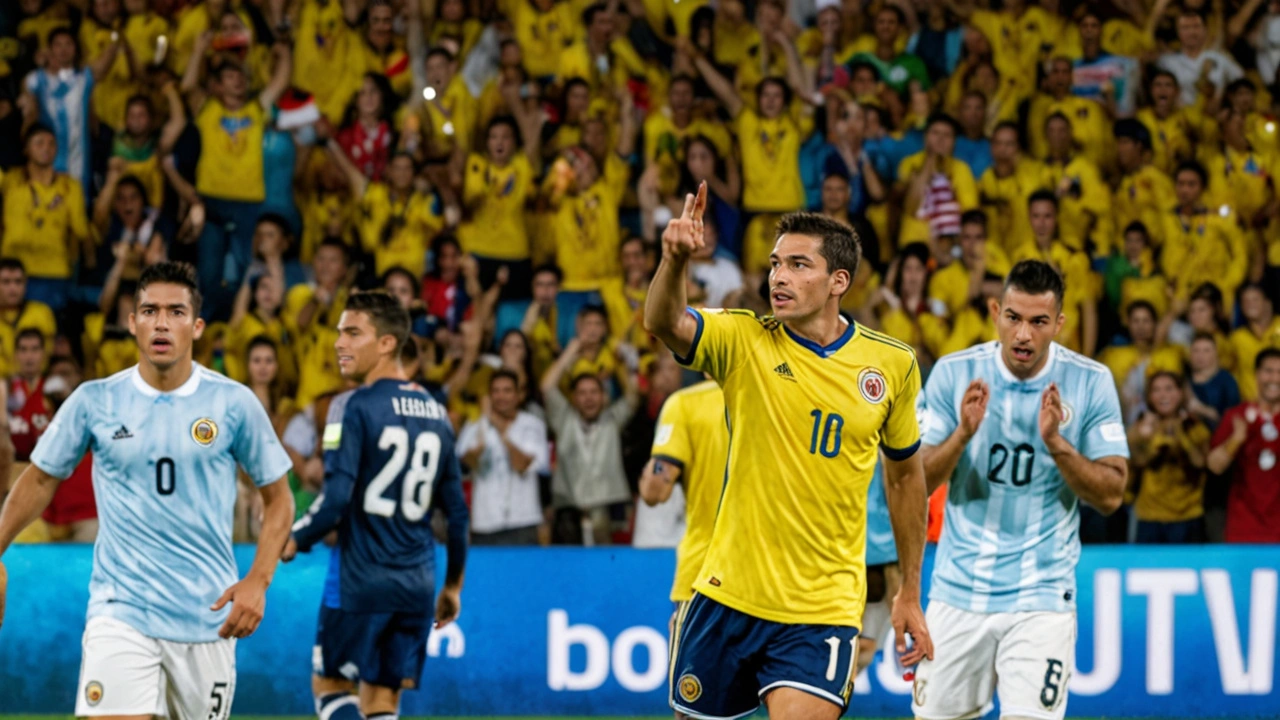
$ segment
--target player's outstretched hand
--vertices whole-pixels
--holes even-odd
[[[1046,444],[1058,435],[1064,412],[1060,392],[1056,384],[1052,382],[1042,395],[1042,401],[1039,416],[1039,430],[1042,439]]]
[[[267,583],[250,575],[226,590],[210,609],[215,612],[232,602],[231,613],[219,632],[221,638],[244,638],[255,632],[264,615]]]
[[[434,627],[439,630],[456,620],[460,613],[461,607],[460,588],[446,585],[442,590],[437,598]]]
[[[977,433],[985,416],[990,393],[988,385],[981,379],[975,379],[969,385],[962,399],[960,416],[963,429],[967,436],[971,438]]]
[[[904,668],[910,669],[926,658],[932,660],[934,656],[934,646],[926,622],[918,594],[909,594],[901,591],[895,596],[891,612],[891,620],[895,633],[895,641],[900,663]],[[907,640],[909,634],[914,644],[908,649]]]
[[[680,259],[688,258],[692,253],[704,246],[704,236],[703,215],[707,202],[707,189],[705,181],[700,183],[696,194],[687,194],[683,211],[680,217],[669,222],[663,232],[662,239],[664,256]]]

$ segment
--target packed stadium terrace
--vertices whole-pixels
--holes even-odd
[[[128,369],[139,355],[128,329],[140,271],[166,258],[197,266],[208,324],[195,350],[199,363],[248,385],[262,401],[294,462],[290,479],[301,514],[324,481],[320,438],[329,400],[344,388],[333,350],[337,317],[352,290],[385,286],[415,315],[406,367],[447,406],[466,452],[474,543],[674,545],[682,531],[678,498],[652,509],[635,500],[663,399],[694,378],[645,332],[640,316],[664,228],[701,181],[709,187],[705,247],[694,260],[687,287],[693,305],[769,311],[764,287],[778,217],[805,208],[854,226],[864,257],[843,305],[851,319],[912,345],[925,375],[937,358],[996,338],[988,304],[1012,264],[1031,257],[1051,262],[1067,280],[1061,344],[1105,363],[1121,395],[1134,462],[1125,511],[1109,518],[1084,511],[1080,535],[1088,542],[1280,542],[1280,470],[1271,451],[1231,457],[1257,433],[1274,442],[1277,387],[1257,381],[1255,358],[1280,344],[1280,214],[1276,71],[1280,61],[1280,2],[1257,0],[992,1],[712,0],[14,0],[0,8],[0,167],[4,168],[0,287],[0,372],[5,377],[12,466],[24,464],[53,414],[78,383]],[[26,541],[91,541],[97,531],[87,457]],[[236,539],[254,540],[260,511],[247,480],[236,522]],[[494,457],[500,438],[524,449],[521,464]],[[1225,444],[1229,466],[1215,476],[1204,457]]]

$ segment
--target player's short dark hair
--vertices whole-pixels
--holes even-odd
[[[1183,172],[1192,172],[1196,174],[1203,188],[1207,187],[1208,183],[1208,174],[1204,166],[1196,160],[1184,160],[1177,165],[1173,175],[1174,180]]]
[[[510,380],[515,388],[518,390],[520,386],[519,376],[514,371],[504,368],[500,368],[492,373],[489,380],[489,385],[491,389],[493,384],[499,380],[506,379]]]
[[[1056,211],[1059,207],[1058,199],[1056,195],[1052,190],[1045,189],[1041,189],[1033,192],[1028,198],[1027,207],[1029,208],[1037,202],[1048,202],[1052,204]]]
[[[174,284],[184,286],[189,290],[193,314],[199,316],[202,305],[202,297],[199,286],[198,277],[195,267],[188,263],[171,261],[164,261],[149,266],[143,270],[137,282],[136,293],[140,295],[150,284]]]
[[[25,266],[22,261],[16,258],[9,257],[0,258],[0,272],[16,270],[25,276],[26,274]]]
[[[1280,360],[1280,349],[1276,348],[1267,348],[1259,352],[1255,359],[1254,368],[1255,373],[1261,369],[1264,363],[1268,360],[1275,359]]]
[[[777,238],[789,233],[819,238],[820,242],[819,253],[827,263],[828,275],[842,269],[849,273],[851,283],[856,274],[861,257],[861,243],[857,232],[849,226],[817,213],[799,212],[785,215],[778,223],[776,229]]]
[[[38,341],[41,348],[43,348],[46,339],[44,333],[39,329],[32,327],[22,329],[18,332],[15,338],[14,345],[15,349],[25,339],[34,338]]]
[[[344,310],[350,312],[359,312],[367,314],[378,336],[390,335],[396,338],[397,342],[396,350],[398,354],[405,342],[409,339],[411,323],[409,313],[398,300],[385,291],[380,289],[355,292],[348,298]]]
[[[1065,292],[1065,283],[1062,277],[1052,265],[1039,260],[1023,260],[1015,265],[1009,272],[1004,283],[1004,289],[1006,293],[1013,288],[1030,295],[1039,295],[1049,292],[1053,293],[1057,306],[1061,308]]]

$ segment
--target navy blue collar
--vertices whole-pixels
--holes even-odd
[[[834,354],[855,336],[857,328],[854,320],[850,319],[844,333],[836,340],[827,346],[822,346],[813,341],[800,337],[790,330],[784,323],[783,328],[787,335],[798,344],[814,353],[820,358],[828,358]]]

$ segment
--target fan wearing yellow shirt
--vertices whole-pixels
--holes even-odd
[[[976,182],[967,163],[954,157],[955,141],[958,134],[958,124],[950,116],[938,114],[930,118],[926,124],[923,150],[903,159],[898,167],[896,192],[903,198],[901,223],[898,246],[904,246],[913,242],[930,242],[935,235],[943,234],[933,227],[932,218],[946,214],[952,218],[957,214],[978,208],[979,198]],[[942,191],[944,184],[950,188],[950,200],[940,200],[936,203],[929,198],[944,198],[948,194]],[[954,212],[944,212],[939,206],[954,205]]]
[[[582,14],[582,21],[586,36],[565,48],[561,57],[558,76],[561,81],[577,77],[585,80],[593,94],[608,97],[617,89],[625,86],[628,80],[634,77],[643,78],[646,74],[645,64],[625,36],[616,37],[614,14],[602,1],[589,6]]]
[[[359,45],[364,65],[364,72],[376,72],[386,77],[393,90],[402,97],[409,94],[412,89],[412,78],[409,57],[405,49],[397,43],[394,31],[394,10],[389,2],[374,2],[369,5],[367,13],[367,28]],[[409,6],[408,12],[413,12],[413,6]]]
[[[687,138],[700,135],[705,137],[714,144],[721,157],[726,157],[732,152],[733,143],[723,123],[706,120],[696,116],[694,111],[695,97],[694,79],[686,75],[678,75],[670,81],[666,106],[649,113],[644,120],[643,131],[646,169],[656,164],[659,169],[659,192],[665,195],[674,193],[680,178]]]
[[[342,241],[330,238],[323,241],[316,251],[313,263],[316,278],[313,283],[297,285],[288,291],[281,316],[287,331],[295,338],[299,376],[296,403],[298,407],[306,407],[318,398],[343,388],[343,380],[338,371],[334,342],[338,339],[337,320],[347,298],[351,281],[349,249]]]
[[[137,90],[127,53],[117,52],[122,22],[120,0],[97,0],[89,4],[88,13],[80,25],[79,42],[85,63],[94,64],[106,53],[110,53],[113,59],[102,74],[95,73],[93,92],[93,108],[98,120],[117,132],[123,126],[126,100]]]
[[[1049,150],[1045,160],[1048,185],[1059,197],[1059,222],[1061,239],[1077,250],[1086,250],[1091,239],[1094,256],[1106,256],[1112,244],[1113,225],[1111,211],[1111,193],[1096,165],[1074,150],[1070,120],[1060,113],[1055,113],[1046,120],[1045,127]]]
[[[291,66],[291,49],[286,43],[277,43],[272,49],[275,60],[271,81],[256,98],[250,97],[246,68],[227,60],[213,70],[212,94],[206,91],[200,80],[200,69],[212,37],[205,33],[198,39],[181,84],[189,106],[195,110],[195,124],[201,138],[201,150],[196,169],[196,189],[205,204],[207,220],[198,243],[201,290],[205,300],[201,311],[206,320],[226,318],[244,273],[252,261],[252,238],[260,206],[265,197],[263,146],[266,125],[275,102],[288,86]]]
[[[53,312],[46,304],[26,298],[27,276],[22,262],[14,258],[0,258],[0,377],[10,377],[14,371],[16,337],[22,330],[37,329],[46,341],[46,355],[52,353],[54,337],[57,333],[57,325]]]
[[[491,121],[487,129],[485,155],[473,153],[466,160],[465,173],[460,184],[464,218],[458,228],[458,237],[464,252],[475,255],[480,263],[482,284],[487,287],[501,265],[509,266],[510,279],[505,288],[522,292],[528,287],[532,272],[530,241],[525,222],[526,205],[536,193],[535,173],[540,164],[539,150],[540,134],[526,123],[527,133],[521,130],[517,121],[510,116],[500,116]],[[521,136],[524,141],[521,153]]]
[[[364,52],[362,37],[352,26],[358,21],[358,15],[344,12],[347,7],[357,11],[360,5],[332,0],[310,0],[298,4],[294,44],[296,54],[295,70],[292,80],[295,86],[312,94],[322,115],[335,125],[340,122],[350,97],[358,87],[364,68]]]
[[[1029,143],[1031,154],[1038,157],[1047,154],[1047,141],[1042,131],[1049,116],[1059,112],[1071,119],[1074,140],[1085,156],[1100,168],[1106,169],[1111,163],[1111,141],[1107,116],[1103,106],[1092,100],[1071,94],[1073,64],[1068,58],[1059,57],[1052,60],[1045,84],[1046,92],[1038,94],[1031,101],[1027,126],[1030,132]]]
[[[1203,197],[1207,182],[1207,174],[1203,166],[1194,161],[1186,161],[1179,166],[1175,174],[1177,208],[1167,211],[1164,216],[1164,242],[1161,254],[1161,270],[1170,281],[1176,297],[1186,299],[1203,283],[1212,282],[1222,293],[1230,310],[1237,289],[1245,280],[1249,270],[1250,260],[1244,236],[1231,213],[1225,215],[1216,208],[1205,208]]]
[[[759,215],[748,222],[743,241],[743,266],[748,274],[765,272],[769,266],[768,256],[771,246],[770,228],[776,215],[805,208],[805,194],[800,172],[799,151],[813,124],[808,109],[801,118],[789,110],[792,90],[796,88],[802,99],[813,96],[806,90],[809,81],[800,70],[800,63],[794,45],[788,40],[784,46],[792,60],[788,68],[792,76],[789,84],[776,77],[764,78],[757,86],[757,109],[748,108],[735,88],[705,57],[696,57],[695,64],[703,79],[735,120],[736,134],[742,159],[743,211]]]
[[[1033,194],[1028,201],[1028,216],[1033,238],[1032,243],[1024,246],[1012,256],[1012,262],[1016,263],[1029,259],[1045,261],[1063,277],[1065,288],[1063,307],[1066,318],[1056,336],[1056,341],[1068,349],[1093,358],[1097,344],[1098,331],[1097,294],[1089,256],[1072,248],[1059,240],[1057,218],[1058,200],[1052,191],[1042,190]]]
[[[723,391],[714,380],[707,380],[671,394],[663,404],[657,423],[650,457],[639,482],[640,496],[647,505],[654,506],[667,502],[678,483],[683,491],[686,531],[676,551],[676,571],[670,593],[670,600],[677,604],[675,615],[679,615],[694,593],[693,588],[710,543],[724,480],[729,437],[725,421],[725,401]]]
[[[740,717],[755,711],[763,700],[773,720],[836,720],[848,706],[855,674],[857,637],[866,595],[866,499],[880,447],[884,452],[885,488],[902,571],[902,585],[891,614],[906,667],[934,654],[919,602],[926,498],[915,409],[921,374],[910,347],[844,319],[839,312],[840,297],[849,289],[861,254],[852,229],[824,217],[803,213],[788,215],[779,223],[769,278],[772,315],[760,319],[749,311],[688,309],[686,290],[689,257],[701,247],[705,183],[664,231],[662,260],[646,300],[645,325],[688,367],[710,374],[723,389],[730,437],[724,488],[705,561],[694,585],[694,595],[676,619],[671,641],[670,702],[675,711],[697,717]],[[913,636],[916,645],[907,652],[906,635]]]
[[[991,220],[995,238],[1006,254],[1013,255],[1022,246],[1031,242],[1031,232],[1027,214],[1028,200],[1036,191],[1052,187],[1045,166],[1038,161],[1020,156],[1017,125],[1011,122],[1001,122],[994,130],[991,137],[992,166],[984,172],[977,183],[982,208]]]
[[[583,302],[600,303],[598,295],[607,284],[621,280],[621,269],[618,258],[620,239],[618,213],[620,200],[614,187],[603,178],[594,158],[581,147],[567,150],[571,180],[563,190],[553,191],[550,202],[554,214],[553,227],[556,239],[558,263],[564,270],[561,298],[574,307],[581,305],[572,296],[581,294],[594,296],[579,298]]]
[[[357,224],[362,249],[373,256],[376,274],[380,276],[395,267],[402,267],[420,277],[425,273],[427,252],[432,240],[445,226],[438,198],[433,193],[415,187],[416,168],[414,159],[406,153],[398,152],[389,160],[385,173],[386,182],[370,182],[355,164],[351,162],[335,139],[330,138],[327,145],[332,159],[343,169],[353,196],[360,199],[360,218]]]
[[[423,90],[423,96],[426,100],[422,107],[430,126],[427,136],[426,158],[428,162],[440,162],[447,161],[456,154],[466,155],[471,149],[474,107],[474,101],[462,76],[457,73],[457,62],[455,57],[445,49],[437,47],[427,53],[425,64],[426,86]]]
[[[1271,230],[1275,214],[1273,209],[1277,194],[1275,184],[1280,168],[1280,159],[1273,154],[1261,152],[1251,144],[1245,131],[1246,114],[1227,108],[1220,113],[1222,140],[1220,152],[1212,153],[1205,164],[1210,179],[1206,202],[1210,209],[1229,207],[1243,225],[1252,264],[1261,255],[1266,265],[1280,265],[1280,244],[1276,240],[1276,233]]]
[[[145,95],[136,95],[129,98],[125,112],[125,121],[123,131],[116,134],[113,141],[112,156],[120,158],[125,162],[123,173],[137,178],[143,184],[148,205],[155,208],[164,207],[164,175],[160,163],[160,155],[157,151],[157,138],[153,125],[154,111],[150,98]],[[169,84],[167,92],[174,92]]]
[[[578,21],[569,0],[510,0],[514,8],[507,13],[514,27],[515,38],[523,52],[524,68],[535,81],[553,81],[558,77],[563,50],[576,39],[578,32]]]
[[[1145,125],[1134,118],[1121,119],[1115,124],[1116,154],[1122,177],[1112,197],[1113,228],[1124,228],[1134,221],[1141,221],[1148,229],[1157,248],[1163,244],[1164,217],[1177,203],[1173,183],[1169,177],[1150,164],[1151,136]]]
[[[1201,129],[1205,119],[1199,109],[1179,107],[1180,90],[1176,76],[1166,70],[1152,69],[1146,88],[1152,104],[1139,110],[1136,116],[1149,130],[1153,148],[1153,166],[1170,175],[1180,162],[1195,158],[1197,141],[1203,140]]]
[[[3,234],[0,240],[0,256],[22,261],[28,277],[27,293],[30,298],[46,303],[56,312],[66,305],[74,257],[81,252],[93,252],[84,196],[80,183],[69,175],[53,170],[58,147],[56,137],[48,127],[36,124],[27,131],[23,144],[27,161],[25,168],[13,169],[3,176],[0,192],[3,198]]]
[[[1255,361],[1261,351],[1268,348],[1280,348],[1280,317],[1276,316],[1272,300],[1261,285],[1251,284],[1242,289],[1240,300],[1240,310],[1246,324],[1230,333],[1229,342],[1234,350],[1237,365],[1235,374],[1242,399],[1246,401],[1256,400],[1258,394]]]
[[[971,210],[962,215],[959,238],[960,259],[935,273],[929,282],[929,296],[942,302],[950,316],[955,317],[967,308],[985,303],[985,298],[999,295],[1004,277],[1010,269],[1009,259],[1000,249],[989,241],[987,218],[981,210]]]

